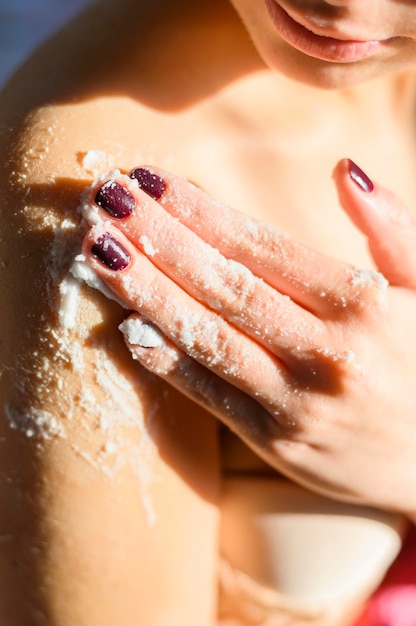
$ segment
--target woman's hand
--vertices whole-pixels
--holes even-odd
[[[416,226],[396,196],[375,185],[350,161],[342,161],[333,173],[343,207],[367,238],[378,272],[359,269],[320,254],[276,230],[216,202],[193,185],[166,172],[141,169],[97,185],[84,200],[84,213],[93,226],[84,239],[83,255],[101,280],[134,314],[121,326],[134,359],[215,414],[270,464],[298,482],[332,497],[414,513],[416,506]]]

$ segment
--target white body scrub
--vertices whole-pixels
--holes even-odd
[[[160,347],[164,344],[163,337],[155,327],[146,322],[137,315],[126,320],[119,326],[119,330],[123,333],[130,344],[146,348],[151,348]]]

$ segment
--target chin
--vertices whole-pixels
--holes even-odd
[[[291,55],[283,54],[279,51],[265,51],[261,56],[268,67],[294,81],[313,87],[328,90],[338,90],[349,89],[398,70],[385,64],[375,63],[371,60],[353,63],[334,63],[323,61],[309,57],[295,51]]]
[[[289,78],[297,82],[303,83],[308,86],[325,90],[340,90],[349,89],[377,78],[379,74],[372,72],[364,72],[359,68],[350,68],[347,72],[343,66],[335,66],[330,68],[324,67],[318,67],[313,70],[305,71],[303,68],[296,72],[292,71],[287,73],[281,69],[280,72],[284,74]]]

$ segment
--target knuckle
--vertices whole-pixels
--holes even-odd
[[[372,310],[377,310],[385,304],[386,300],[388,281],[380,272],[370,269],[363,269],[352,266],[346,266],[346,273],[339,286],[329,299],[330,303],[329,309],[330,315],[334,321],[343,322],[349,320],[353,317],[358,317]]]

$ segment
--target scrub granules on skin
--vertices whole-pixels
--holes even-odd
[[[113,168],[115,160],[114,156],[101,150],[88,150],[87,152],[82,154],[82,158],[80,164],[84,170],[95,178],[101,175],[106,171]]]
[[[6,405],[5,409],[9,424],[12,429],[24,432],[27,437],[38,440],[47,441],[55,437],[65,437],[65,431],[61,423],[55,417],[46,411],[42,411],[32,407],[23,411],[12,405]]]
[[[149,525],[155,524],[157,516],[151,497],[151,486],[156,478],[154,470],[157,453],[152,416],[158,411],[157,406],[144,406],[142,385],[130,371],[124,372],[115,366],[112,345],[114,337],[97,334],[94,329],[103,322],[101,311],[92,300],[84,297],[84,282],[110,296],[110,292],[106,290],[78,253],[87,226],[75,211],[59,217],[39,208],[27,214],[32,232],[45,233],[51,242],[37,279],[39,292],[43,294],[44,311],[35,330],[39,348],[31,353],[30,360],[24,367],[17,364],[13,384],[13,393],[5,408],[10,428],[21,431],[41,449],[59,439],[79,458],[104,475],[116,485],[127,467],[135,475],[145,516]],[[89,451],[91,438],[98,444],[94,452]]]

